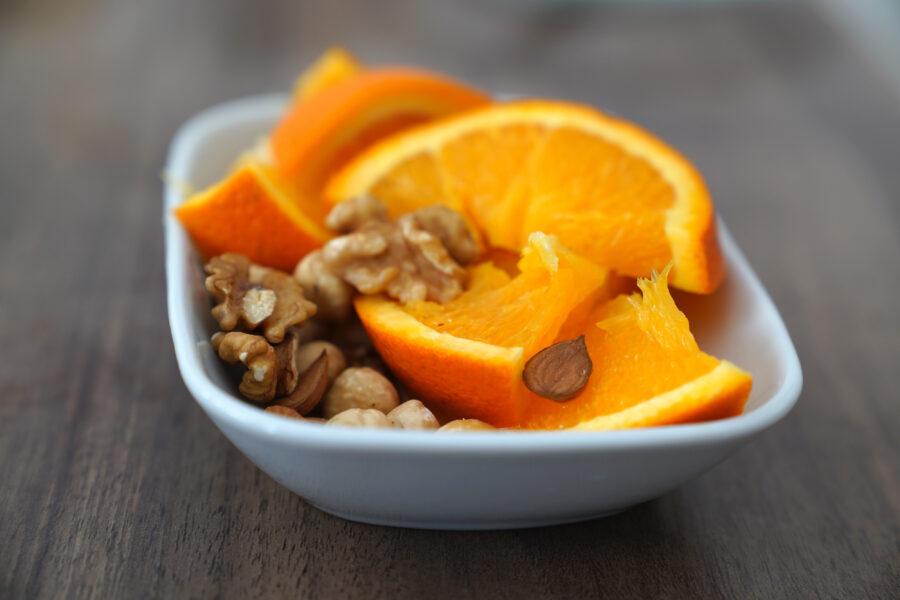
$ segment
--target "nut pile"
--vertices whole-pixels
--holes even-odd
[[[428,299],[445,302],[459,294],[466,280],[463,266],[474,260],[479,250],[462,216],[444,207],[429,207],[390,221],[383,205],[369,195],[337,206],[328,216],[325,223],[340,236],[303,258],[292,275],[252,263],[241,254],[227,253],[211,259],[206,266],[206,287],[216,301],[211,313],[221,329],[210,340],[219,357],[240,373],[239,393],[274,415],[341,426],[374,427],[453,432],[494,428],[475,419],[460,419],[441,426],[436,417],[420,400],[406,399],[406,392],[391,376],[351,309],[354,293],[385,293],[403,302]]]

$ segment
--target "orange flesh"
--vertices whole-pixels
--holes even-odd
[[[299,99],[311,96],[345,81],[356,75],[365,68],[358,58],[342,47],[336,46],[328,49],[311,64],[297,79],[293,87],[293,95],[295,99]]]
[[[302,256],[323,244],[331,236],[296,208],[296,199],[290,186],[270,168],[255,164],[246,164],[231,174],[222,182],[192,197],[174,210],[176,215],[185,227],[202,256],[207,259],[225,252],[238,252],[244,254],[253,262],[291,272]]]
[[[445,144],[438,155],[422,153],[402,163],[375,184],[372,192],[390,206],[392,214],[401,214],[427,204],[440,203],[465,212],[491,245],[516,250],[522,246],[529,233],[536,230],[556,235],[573,250],[601,264],[616,264],[621,273],[639,277],[667,264],[673,258],[665,232],[666,211],[674,203],[674,190],[648,163],[599,138],[566,127],[550,131],[541,126],[513,125],[498,129],[471,133]],[[636,231],[641,235],[625,235],[621,232]]]
[[[688,327],[687,318],[676,308],[663,278],[639,281],[641,293],[611,297],[623,284],[608,278],[590,294],[573,297],[550,318],[539,307],[555,305],[512,300],[514,286],[531,273],[510,280],[503,272],[483,263],[473,269],[473,286],[458,299],[443,306],[401,306],[387,299],[372,297],[358,299],[357,310],[381,355],[399,378],[444,418],[475,417],[497,426],[536,429],[611,429],[691,422],[740,415],[750,392],[751,376],[700,351]],[[560,404],[532,394],[521,381],[525,360],[550,342],[574,338],[583,333],[593,364],[593,372],[584,390],[574,399]],[[536,321],[542,324],[532,344],[526,336],[519,337],[517,325]],[[506,340],[526,343],[527,347],[507,345]],[[562,312],[570,315],[560,327]]]
[[[475,417],[499,426],[517,425],[522,417],[526,390],[520,382],[523,361],[552,341],[573,310],[612,284],[607,272],[593,264],[559,248],[554,241],[536,233],[518,265],[520,272],[515,278],[491,263],[482,263],[470,269],[470,285],[462,295],[447,303],[419,302],[402,306],[385,299],[365,298],[356,301],[357,311],[381,356],[413,393],[445,417]],[[393,312],[412,317],[401,326],[396,324],[403,319],[381,319]]]
[[[512,279],[505,271],[487,262],[470,269],[470,283],[465,293],[448,303],[420,302],[405,306],[404,310],[432,329],[458,337],[506,347],[522,347],[526,358],[551,343],[572,310],[593,293],[607,277],[606,271],[587,261],[569,253],[551,251],[559,262],[554,270],[550,270],[534,246],[530,246],[518,266],[520,274]]]
[[[616,264],[621,273],[634,276],[642,276],[669,263],[672,256],[665,230],[666,212],[674,203],[674,192],[670,184],[660,177],[659,172],[642,159],[628,154],[620,147],[595,136],[571,129],[558,129],[549,135],[530,171],[530,199],[524,223],[524,231],[539,229],[558,235],[577,253],[591,257],[600,264]],[[640,236],[621,234],[628,231],[640,232]]]
[[[284,175],[294,182],[301,194],[312,196],[319,205],[318,214],[309,215],[320,220],[325,210],[318,201],[318,195],[327,177],[361,149],[378,139],[424,121],[487,103],[487,97],[461,84],[421,71],[403,68],[385,68],[364,71],[295,103],[273,130],[271,142],[275,163]]]
[[[701,178],[685,158],[637,126],[582,106],[550,101],[524,101],[476,109],[394,135],[367,149],[334,175],[327,185],[326,200],[332,204],[368,191],[386,202],[393,217],[429,204],[443,204],[462,212],[488,245],[518,252],[531,232],[540,231],[555,235],[570,249],[621,274],[643,278],[673,262],[672,285],[692,292],[711,293],[722,279],[723,270],[716,240],[714,210]]]
[[[533,395],[524,423],[525,427],[541,429],[566,428],[599,416],[617,413],[696,379],[714,369],[720,361],[700,351],[690,331],[687,319],[674,304],[664,279],[654,281],[643,280],[639,282],[643,295],[620,296],[599,306],[586,319],[583,331],[594,370],[584,391],[574,399],[560,404]],[[731,414],[740,414],[746,395],[725,410]],[[670,422],[678,422],[676,413]]]

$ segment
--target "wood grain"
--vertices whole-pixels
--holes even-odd
[[[467,1],[366,3],[114,2],[4,2],[0,12],[0,447],[0,597],[276,597],[631,597],[891,598],[900,590],[900,310],[900,101],[811,4],[680,8]],[[177,373],[165,314],[159,174],[170,137],[184,119],[208,105],[233,97],[287,88],[296,72],[323,47],[342,40],[373,62],[414,62],[463,77],[489,89],[563,96],[600,105],[644,124],[686,152],[705,173],[720,210],[786,318],[803,363],[806,384],[799,405],[787,419],[711,472],[668,495],[615,517],[577,525],[510,532],[429,532],[358,525],[323,514],[269,479],[231,446],[191,400]]]

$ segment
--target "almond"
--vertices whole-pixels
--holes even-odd
[[[577,338],[556,343],[542,350],[533,356],[526,362],[523,372],[523,379],[527,388],[539,396],[558,402],[570,400],[578,395],[586,386],[592,371],[592,363],[586,347],[584,334]]]
[[[304,371],[296,388],[291,394],[275,401],[275,405],[287,407],[296,410],[300,415],[305,415],[312,411],[319,403],[323,396],[328,384],[328,356],[324,349],[318,358]]]

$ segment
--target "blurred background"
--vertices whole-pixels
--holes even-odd
[[[195,596],[215,595],[225,573],[243,596],[339,581],[349,571],[377,591],[454,590],[446,568],[462,569],[481,589],[567,591],[570,597],[596,595],[604,586],[581,566],[585,552],[600,556],[613,590],[695,592],[694,597],[828,597],[888,597],[897,590],[900,487],[897,357],[900,349],[900,3],[892,0],[579,2],[526,0],[247,2],[232,0],[1,0],[0,7],[0,365],[0,566],[0,596],[32,597],[93,582],[105,597],[130,597],[135,582],[152,582],[162,597],[191,587]],[[426,534],[353,526],[319,513],[258,472],[219,434],[188,396],[175,365],[165,314],[160,176],[170,140],[181,123],[209,105],[247,95],[288,90],[297,74],[325,48],[342,43],[370,64],[405,63],[440,71],[491,91],[566,98],[597,105],[644,125],[687,155],[705,176],[719,211],[783,313],[804,367],[805,391],[792,414],[751,448],[666,498],[603,522],[541,532],[445,536],[441,546]],[[259,574],[276,558],[316,577],[259,583]],[[378,574],[395,544],[412,549],[392,587]],[[335,540],[347,534],[369,563],[336,549]],[[533,544],[540,544],[554,572],[538,569]],[[310,551],[285,544],[284,531],[301,534]],[[654,565],[634,578],[635,565]]]

